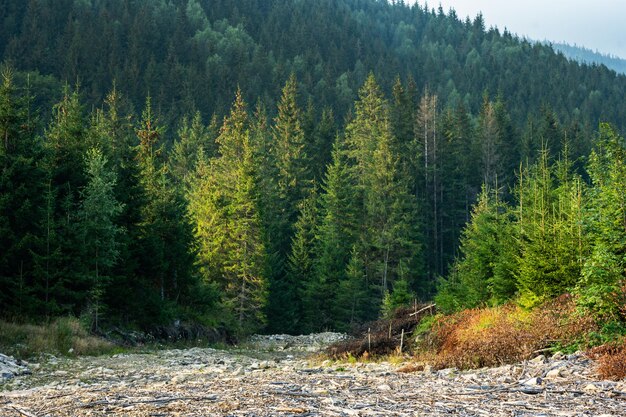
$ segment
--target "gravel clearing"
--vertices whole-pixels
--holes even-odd
[[[122,354],[109,357],[68,359],[50,357],[38,364],[30,364],[32,375],[17,376],[0,384],[0,417],[130,416],[470,416],[626,416],[626,383],[594,380],[593,363],[582,355],[556,355],[549,359],[542,356],[517,365],[461,372],[451,369],[434,372],[417,364],[365,363],[340,363],[306,358],[304,353],[324,345],[320,340],[327,336],[293,339],[288,336],[254,337],[245,350],[224,351],[200,348],[160,351],[147,354]]]

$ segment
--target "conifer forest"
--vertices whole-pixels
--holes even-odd
[[[443,312],[514,302],[528,309],[566,293],[573,295],[581,312],[626,327],[626,77],[604,66],[575,63],[543,43],[534,43],[500,29],[486,27],[482,16],[461,19],[455,12],[401,1],[365,0],[1,0],[0,13],[0,319],[37,323],[72,314],[95,331],[112,326],[145,330],[178,320],[224,329],[238,335],[266,332],[296,334],[328,330],[346,331],[404,305],[434,300]]]

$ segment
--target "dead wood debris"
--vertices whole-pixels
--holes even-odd
[[[437,307],[434,303],[429,305],[420,305],[396,310],[391,318],[380,319],[356,330],[356,337],[346,341],[341,341],[330,346],[327,351],[330,357],[337,359],[343,359],[351,356],[356,358],[386,355],[400,351],[401,345],[407,346],[407,339],[425,316],[433,313]]]
[[[219,352],[209,348],[159,352],[149,355],[119,355],[113,358],[64,359],[50,369],[45,364],[32,377],[18,377],[15,385],[0,387],[0,417],[43,417],[124,416],[128,417],[221,416],[342,416],[475,416],[498,417],[626,415],[626,382],[595,381],[592,361],[582,355],[564,355],[559,359],[545,358],[497,368],[462,371],[452,369],[403,373],[397,371],[401,366],[388,363],[364,363],[310,362],[305,359],[283,355],[263,360],[238,352]]]

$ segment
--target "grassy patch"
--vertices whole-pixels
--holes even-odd
[[[45,353],[68,356],[109,354],[119,352],[120,348],[105,340],[88,334],[82,327],[77,318],[64,317],[44,325],[19,324],[0,321],[0,352],[24,359],[32,358]]]

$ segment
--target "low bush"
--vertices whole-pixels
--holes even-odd
[[[21,359],[31,358],[44,353],[59,355],[96,355],[114,352],[120,348],[105,340],[91,335],[81,326],[79,319],[66,317],[44,325],[21,324],[5,322],[0,322],[0,352],[11,355]]]
[[[499,307],[467,310],[448,316],[442,316],[433,323],[431,333],[420,342],[426,355],[431,355],[435,351],[434,367],[439,369],[448,367],[467,368],[476,368],[486,366],[496,366],[528,359],[542,350],[558,345],[566,345],[582,338],[596,326],[592,320],[577,316],[575,305],[571,297],[563,296],[531,311],[526,310],[516,305],[508,305]]]
[[[607,380],[621,380],[626,378],[626,339],[622,338],[620,340],[591,349],[587,355],[596,360],[598,377]]]

